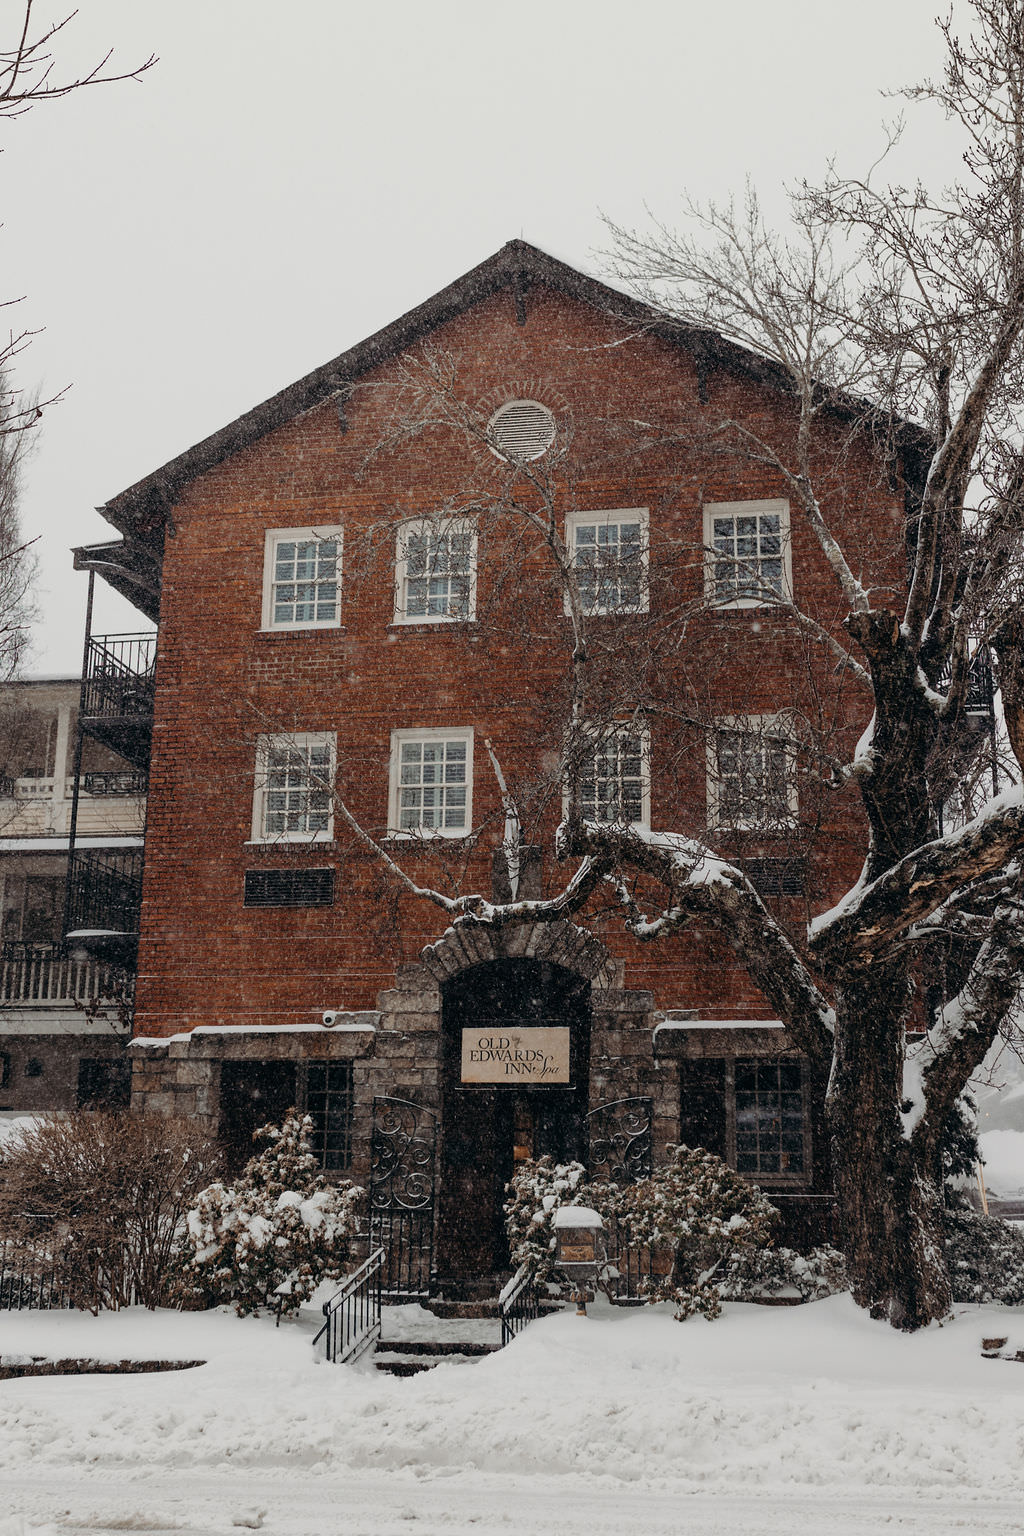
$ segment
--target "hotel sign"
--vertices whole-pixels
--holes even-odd
[[[568,1027],[539,1027],[516,1029],[462,1029],[461,1081],[465,1084],[509,1086],[570,1083],[570,1031]]]

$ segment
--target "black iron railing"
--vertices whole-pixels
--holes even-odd
[[[501,1347],[506,1346],[520,1332],[540,1315],[540,1295],[532,1268],[525,1262],[516,1272],[499,1295],[498,1305],[501,1328]]]
[[[85,772],[82,777],[82,789],[85,794],[95,796],[141,796],[147,793],[147,774],[134,770]]]
[[[381,1283],[385,1260],[385,1251],[379,1247],[345,1282],[335,1295],[323,1307],[325,1323],[313,1340],[314,1347],[323,1339],[326,1360],[340,1364],[354,1361],[375,1344],[381,1333]]]
[[[610,1267],[606,1278],[609,1297],[618,1304],[630,1304],[649,1300],[654,1281],[654,1256],[651,1247],[634,1239],[629,1221],[615,1216],[606,1220],[605,1231]]]
[[[423,1299],[429,1295],[432,1281],[437,1125],[434,1113],[410,1102],[387,1096],[374,1098],[369,1203],[371,1246],[385,1249],[386,1261],[382,1284],[386,1299],[395,1303]]]
[[[143,854],[142,848],[120,849],[93,849],[74,851],[69,867],[65,930],[69,934],[85,931],[138,934],[141,897]]]
[[[92,636],[88,643],[82,701],[83,715],[93,718],[122,718],[128,716],[151,716],[153,708],[154,674],[156,638],[153,634],[137,635]]]
[[[73,1305],[62,1272],[63,1255],[58,1242],[46,1234],[13,1236],[0,1234],[0,1311],[68,1309]]]

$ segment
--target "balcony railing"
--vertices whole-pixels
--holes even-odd
[[[142,848],[128,849],[78,849],[73,853],[69,870],[66,915],[66,933],[83,932],[132,935],[138,933],[143,860]]]
[[[63,1003],[83,1004],[118,995],[123,987],[123,974],[113,966],[91,958],[75,958],[63,945],[6,941],[0,945],[0,1005],[58,1004]]]
[[[156,642],[154,634],[114,636],[92,636],[88,643],[82,693],[81,728],[140,771],[148,770],[152,725]]]
[[[147,777],[145,773],[133,770],[126,771],[105,771],[85,772],[82,777],[82,793],[93,796],[141,796],[147,792]]]
[[[92,718],[123,718],[127,716],[148,716],[152,714],[156,637],[151,634],[114,636],[94,636],[89,639],[83,704],[85,715]]]

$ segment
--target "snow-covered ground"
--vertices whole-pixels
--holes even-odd
[[[952,1323],[907,1338],[871,1322],[845,1296],[794,1309],[728,1305],[720,1321],[675,1323],[662,1307],[629,1312],[598,1305],[584,1321],[568,1311],[533,1324],[510,1348],[475,1363],[451,1363],[411,1379],[316,1363],[309,1342],[318,1317],[313,1309],[275,1331],[272,1319],[238,1321],[230,1313],[0,1314],[0,1356],[205,1359],[199,1369],[160,1374],[27,1378],[0,1382],[0,1536],[141,1531],[227,1536],[253,1526],[284,1536],[486,1536],[563,1536],[677,1536],[806,1532],[810,1536],[901,1530],[936,1536],[1024,1532],[1024,1363],[980,1358],[981,1338],[998,1336],[1024,1351],[1024,1310],[961,1307]],[[437,1331],[425,1313],[407,1307],[385,1320],[390,1337]],[[469,1326],[448,1321],[442,1332],[466,1338]],[[473,1323],[472,1337],[485,1338],[494,1323]]]

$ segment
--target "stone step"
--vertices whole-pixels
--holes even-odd
[[[431,1340],[401,1340],[389,1341],[381,1339],[375,1345],[374,1362],[377,1370],[400,1377],[411,1376],[433,1368],[444,1361],[470,1363],[497,1351],[499,1345],[465,1341]]]

